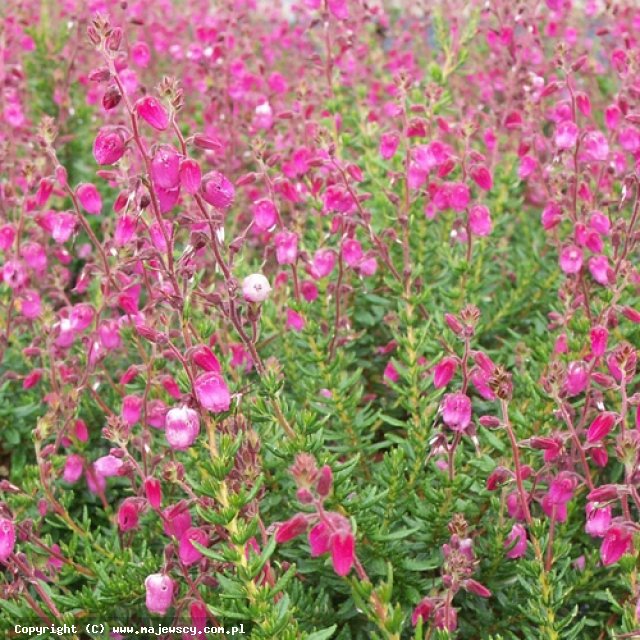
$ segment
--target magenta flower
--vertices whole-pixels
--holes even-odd
[[[62,478],[66,483],[72,484],[78,481],[83,474],[84,466],[84,459],[79,454],[72,454],[67,457],[64,465]]]
[[[279,265],[290,264],[295,264],[298,256],[298,238],[297,234],[287,231],[281,231],[274,236],[274,242],[276,250],[276,259]]]
[[[527,536],[525,528],[521,524],[515,523],[512,528],[504,543],[506,557],[510,559],[516,559],[524,556],[527,549]]]
[[[95,159],[98,165],[106,165],[115,164],[124,154],[126,149],[124,139],[118,130],[108,128],[104,128],[100,130],[94,142],[93,153]]]
[[[563,272],[569,275],[579,273],[583,264],[583,253],[581,249],[573,244],[563,249],[560,255],[560,266]]]
[[[152,574],[145,579],[146,599],[146,607],[150,613],[156,613],[160,615],[165,615],[171,605],[173,597],[174,585],[173,581],[168,576],[161,574]]]
[[[565,378],[563,388],[567,395],[571,397],[578,395],[584,391],[588,383],[589,375],[588,365],[583,361],[573,361],[568,364]]]
[[[491,173],[485,165],[473,165],[470,170],[470,175],[474,182],[482,189],[486,191],[490,191],[493,185],[493,181]]]
[[[613,412],[602,412],[593,420],[587,431],[587,441],[592,444],[600,441],[608,435],[615,424],[618,418],[617,414]]]
[[[176,450],[184,450],[191,446],[195,441],[200,431],[200,421],[197,412],[188,407],[184,406],[179,408],[173,408],[167,412],[165,422],[165,435],[168,442],[171,447]]]
[[[133,61],[136,65],[145,68],[149,65],[151,58],[150,50],[147,44],[142,41],[138,41],[132,45],[130,53]]]
[[[320,279],[328,276],[334,269],[336,258],[334,251],[327,249],[320,249],[315,252],[310,271],[311,276],[315,279]]]
[[[163,510],[163,529],[165,534],[180,540],[185,531],[191,527],[192,521],[190,513],[184,502],[179,502],[176,504],[168,507]]]
[[[486,236],[490,234],[492,230],[492,222],[489,209],[483,205],[476,204],[471,207],[468,214],[469,226],[471,233],[477,236]]]
[[[140,507],[136,498],[126,498],[121,504],[118,510],[117,517],[118,526],[121,532],[125,532],[137,528],[139,521],[139,517]]]
[[[349,267],[354,267],[362,260],[363,254],[362,247],[359,241],[352,238],[345,239],[342,244],[342,255],[345,262]]]
[[[197,399],[204,408],[216,413],[224,412],[229,410],[231,399],[229,390],[224,380],[221,375],[215,372],[209,372],[201,375],[195,380],[195,391]]]
[[[217,358],[208,346],[204,345],[198,345],[191,354],[191,359],[195,365],[206,371],[221,373],[222,369],[220,364]]]
[[[253,206],[253,225],[259,230],[266,231],[272,228],[277,223],[277,210],[274,204],[270,200],[265,199],[257,201]]]
[[[31,319],[35,319],[40,316],[42,309],[41,299],[37,291],[30,289],[25,289],[21,294],[17,301],[16,307],[19,313],[26,318]]]
[[[195,160],[189,159],[184,159],[180,165],[179,173],[180,183],[181,186],[188,194],[193,195],[199,191],[201,185],[202,175],[200,165]]]
[[[333,566],[336,573],[341,576],[346,576],[350,571],[355,561],[355,541],[349,521],[343,516],[334,512],[329,512],[324,515],[326,519],[315,525],[308,534],[312,557],[317,557],[326,553],[331,552]]]
[[[76,194],[83,208],[90,214],[100,214],[102,209],[102,200],[100,194],[95,186],[90,183],[84,183],[77,186],[76,190]]]
[[[114,242],[117,247],[122,247],[129,243],[133,238],[135,234],[137,223],[136,218],[128,214],[124,214],[117,218],[114,234]]]
[[[298,313],[292,309],[287,309],[287,315],[286,326],[294,331],[298,332],[302,331],[305,325],[305,321],[303,317]]]
[[[139,422],[141,415],[143,400],[141,397],[134,395],[129,395],[124,397],[122,405],[121,416],[126,425],[131,426]]]
[[[412,614],[412,625],[416,626],[421,618],[425,622],[427,622],[433,614],[435,610],[435,604],[432,598],[425,596],[415,608]]]
[[[16,540],[15,524],[12,520],[5,518],[0,518],[0,561],[5,562],[7,561],[9,557],[13,552]]]
[[[437,389],[446,387],[455,374],[457,367],[457,359],[453,357],[449,356],[442,359],[434,368],[434,387]]]
[[[379,147],[379,153],[384,160],[388,160],[394,156],[399,146],[400,138],[396,132],[388,132],[381,136]]]
[[[187,567],[199,561],[203,556],[202,552],[191,543],[194,542],[204,547],[208,547],[209,543],[209,539],[206,533],[201,528],[188,528],[180,538],[178,554],[181,562]]]
[[[468,396],[462,393],[452,393],[444,396],[440,406],[444,423],[451,429],[455,431],[464,431],[469,425],[471,420],[472,408],[471,401]]]
[[[177,187],[180,181],[180,157],[176,149],[169,145],[161,145],[156,151],[151,161],[151,175],[155,184],[162,189],[171,190]]]
[[[156,97],[150,96],[146,96],[139,99],[135,104],[134,108],[138,116],[144,120],[155,129],[159,131],[165,130],[169,125],[169,117],[166,110]]]
[[[609,274],[611,270],[607,256],[600,255],[598,256],[594,256],[589,259],[588,265],[589,271],[594,280],[603,286],[609,285]]]
[[[606,327],[602,326],[597,326],[592,328],[590,332],[591,352],[593,356],[599,357],[603,356],[606,350],[608,338],[608,331]]]
[[[123,465],[123,461],[120,459],[110,454],[99,458],[93,464],[96,475],[103,478],[114,476],[118,474]]]
[[[275,539],[278,544],[285,543],[306,532],[309,524],[307,519],[303,514],[299,513],[289,520],[281,524],[278,528],[275,535]]]
[[[235,189],[232,183],[221,173],[216,171],[213,171],[206,174],[202,177],[201,188],[201,194],[205,201],[218,209],[227,209],[233,203],[235,196]]]
[[[560,150],[573,148],[576,144],[579,134],[579,130],[576,124],[570,120],[566,120],[557,126],[555,136],[555,143],[558,149]]]
[[[162,501],[162,486],[159,480],[153,477],[147,477],[144,482],[145,495],[150,506],[155,509],[159,509]]]
[[[611,526],[612,518],[612,508],[610,505],[604,506],[600,506],[596,503],[592,502],[588,502],[586,506],[586,517],[585,532],[593,537],[604,537]]]
[[[632,551],[632,535],[630,531],[622,525],[614,524],[607,531],[603,539],[600,550],[600,555],[603,565],[607,566],[616,563],[624,554]]]

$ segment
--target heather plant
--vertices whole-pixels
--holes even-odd
[[[16,626],[77,625],[69,637],[122,637],[151,624],[169,629],[137,637],[214,637],[205,627],[241,628],[250,638],[367,639],[564,639],[640,637],[640,590],[637,567],[640,518],[640,390],[638,386],[640,193],[640,10],[632,0],[522,2],[310,0],[264,3],[255,0],[9,1],[0,12],[0,630],[17,638]]]

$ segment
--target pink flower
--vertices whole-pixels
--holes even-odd
[[[627,152],[634,153],[640,149],[640,132],[635,128],[630,126],[622,128],[619,132],[618,139],[621,147]]]
[[[363,253],[361,245],[359,241],[352,238],[347,238],[342,245],[342,252],[343,258],[346,264],[351,267],[355,267],[361,260],[363,256]]]
[[[611,225],[610,219],[604,214],[600,211],[593,211],[590,216],[589,222],[589,226],[598,233],[602,235],[608,235],[610,231]]]
[[[272,289],[267,279],[264,275],[257,273],[245,277],[242,283],[242,291],[244,299],[253,303],[263,303],[269,296]]]
[[[444,423],[450,428],[455,431],[464,431],[469,425],[471,420],[472,408],[471,401],[467,395],[459,392],[445,395],[440,406]]]
[[[0,229],[0,250],[7,251],[13,244],[16,236],[16,232],[13,226],[9,224],[4,224]]]
[[[493,181],[491,173],[488,168],[484,165],[475,165],[471,167],[470,172],[471,177],[478,186],[479,187],[486,191],[490,191],[493,185]]]
[[[81,332],[88,328],[93,323],[95,316],[95,311],[91,305],[87,303],[81,303],[74,306],[69,314],[70,326],[74,332]]]
[[[287,231],[281,231],[274,236],[274,242],[276,249],[276,259],[279,265],[288,264],[295,264],[298,254],[298,237],[295,233]]]
[[[399,379],[399,374],[392,361],[389,361],[386,366],[383,373],[383,378],[393,383],[397,383]]]
[[[156,97],[150,96],[146,96],[139,99],[135,104],[134,108],[138,116],[144,120],[155,129],[159,131],[165,130],[169,125],[169,117],[166,110]]]
[[[132,498],[128,498],[123,501],[118,510],[117,516],[118,526],[121,532],[125,532],[129,530],[137,528],[139,521],[139,515],[140,507],[139,509],[138,499]]]
[[[5,518],[0,518],[0,561],[6,562],[11,554],[12,554],[15,546],[16,538],[15,524],[12,520]]]
[[[518,171],[519,178],[523,180],[531,176],[537,168],[538,164],[537,160],[531,156],[525,155],[520,160]]]
[[[317,557],[330,551],[331,553],[334,570],[340,576],[347,576],[355,561],[355,541],[349,521],[339,513],[329,512],[325,514],[325,520],[314,526],[308,534],[312,557]]]
[[[157,509],[160,507],[162,500],[162,486],[159,480],[153,477],[147,477],[144,482],[144,488],[146,497],[149,504],[152,508]]]
[[[565,274],[576,274],[580,272],[583,262],[583,253],[581,249],[574,245],[569,245],[563,249],[560,255],[560,267]]]
[[[41,299],[37,291],[30,289],[26,289],[21,294],[17,301],[16,308],[25,318],[34,319],[40,316],[42,310]]]
[[[280,525],[277,530],[275,535],[275,539],[278,544],[286,543],[287,542],[307,531],[308,525],[308,520],[303,514],[299,513],[294,516],[294,517]]]
[[[613,412],[602,412],[593,420],[587,431],[587,441],[592,444],[600,441],[608,435],[615,424],[618,418],[617,414]]]
[[[106,165],[115,164],[124,154],[126,149],[124,140],[121,133],[117,130],[108,128],[102,128],[98,134],[94,142],[93,150],[93,154],[97,164],[102,166]]]
[[[612,521],[612,507],[609,505],[602,507],[593,502],[588,502],[586,506],[586,514],[587,518],[585,526],[585,532],[592,537],[604,537],[609,529]]]
[[[399,146],[400,138],[396,132],[387,132],[381,136],[379,147],[379,153],[384,160],[388,160],[394,156]]]
[[[180,540],[182,536],[191,526],[192,521],[190,513],[184,502],[180,502],[176,504],[168,507],[163,512],[163,529],[165,534]]]
[[[449,356],[442,359],[434,368],[434,387],[437,389],[446,387],[453,377],[457,368],[457,359]]]
[[[68,212],[57,212],[54,217],[51,235],[54,241],[60,244],[67,242],[71,238],[75,231],[76,225],[76,217],[74,213]]]
[[[630,531],[622,525],[615,524],[609,527],[603,539],[600,550],[600,554],[603,565],[607,566],[615,563],[626,553],[631,552],[632,548],[632,536]]]
[[[567,472],[561,472],[558,476],[553,479],[549,487],[548,496],[549,500],[552,505],[564,505],[572,499],[577,482],[575,478]]]
[[[600,255],[598,256],[594,256],[589,259],[588,266],[590,273],[594,280],[603,286],[609,285],[609,274],[611,270],[607,256]]]
[[[589,374],[587,364],[583,361],[572,361],[568,365],[563,387],[568,396],[574,396],[583,392],[587,385],[589,378]]]
[[[609,155],[609,145],[605,136],[599,131],[592,131],[585,135],[583,142],[583,148],[591,160],[598,161],[606,161]]]
[[[291,309],[287,309],[287,315],[286,326],[294,331],[298,332],[302,331],[305,325],[305,321],[303,317],[295,311]]]
[[[328,6],[329,10],[334,16],[336,18],[340,20],[345,20],[349,18],[349,13],[347,4],[347,0],[328,0]]]
[[[432,598],[425,596],[415,608],[412,614],[412,625],[416,626],[421,618],[423,622],[427,622],[433,614],[435,610],[435,604]]]
[[[152,574],[145,579],[146,599],[146,607],[150,613],[156,613],[160,615],[165,615],[171,605],[173,597],[174,585],[173,581],[168,576],[160,574]]]
[[[555,136],[555,144],[560,150],[573,148],[576,144],[579,134],[579,130],[576,124],[570,120],[566,120],[557,125]]]
[[[233,203],[235,196],[235,189],[232,183],[221,173],[216,171],[213,171],[206,174],[202,177],[201,190],[202,197],[207,202],[218,209],[227,209]]]
[[[102,478],[114,476],[118,474],[123,465],[123,461],[110,454],[99,458],[93,464],[96,475]]]
[[[168,442],[171,447],[176,450],[185,450],[193,444],[199,434],[200,428],[200,421],[197,412],[187,406],[177,408],[173,408],[167,412],[165,422],[165,435]]]
[[[314,255],[311,267],[311,274],[314,279],[320,279],[326,277],[332,272],[335,265],[336,257],[334,251],[327,249],[318,249]]]
[[[175,188],[179,185],[180,179],[180,157],[176,149],[169,145],[161,145],[156,151],[151,161],[151,175],[155,185],[163,189],[170,190]]]
[[[465,210],[469,203],[470,199],[470,191],[468,186],[463,183],[457,182],[448,184],[448,200],[450,208],[457,212],[461,212]]]
[[[62,479],[69,484],[73,484],[79,480],[82,475],[84,468],[84,461],[81,455],[76,454],[72,454],[67,457],[64,465]]]
[[[20,289],[25,283],[27,278],[27,274],[24,266],[22,262],[14,259],[6,261],[2,268],[2,281],[8,286],[13,289]]]
[[[492,229],[492,222],[489,209],[485,205],[475,204],[470,208],[468,216],[470,232],[477,236],[486,236],[490,234]]]
[[[202,175],[200,165],[195,160],[189,159],[184,159],[180,165],[179,174],[180,183],[182,187],[188,194],[193,195],[199,191],[202,179]]]
[[[191,354],[191,358],[194,364],[206,371],[213,371],[219,373],[223,372],[221,366],[217,358],[208,346],[204,345],[198,345]]]
[[[256,228],[262,231],[266,231],[272,228],[277,223],[277,210],[274,204],[270,200],[264,199],[257,202],[253,205],[253,223]]]
[[[204,547],[208,547],[209,543],[209,539],[207,535],[202,529],[196,528],[189,528],[184,533],[180,539],[178,553],[180,560],[185,566],[189,566],[199,561],[203,556],[202,552],[195,547],[192,543],[194,542]]]
[[[198,400],[204,408],[217,413],[223,412],[228,410],[231,402],[231,398],[229,390],[223,378],[217,372],[209,372],[199,376],[195,381],[195,392]]]
[[[504,543],[504,546],[506,550],[506,557],[510,559],[516,559],[525,555],[527,548],[527,536],[525,528],[521,524],[515,523],[512,528]]]
[[[129,395],[124,397],[122,407],[121,415],[126,425],[131,426],[137,423],[140,419],[143,401],[141,397],[134,395]]]
[[[137,41],[131,48],[131,56],[135,64],[140,67],[145,68],[149,65],[151,58],[150,50],[147,44],[142,41]]]
[[[137,223],[136,219],[132,216],[127,214],[123,214],[117,219],[114,234],[114,242],[117,247],[122,247],[129,243],[135,234]]]
[[[591,329],[590,334],[591,351],[593,356],[599,357],[604,355],[607,346],[608,334],[606,327],[601,326],[597,326]]]
[[[94,184],[89,183],[82,183],[76,189],[76,195],[82,206],[89,214],[100,214],[102,209],[102,202],[100,194]]]

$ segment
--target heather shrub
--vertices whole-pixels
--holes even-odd
[[[447,0],[419,3],[333,0],[263,3],[250,0],[12,2],[0,8],[0,626],[6,637],[20,637],[16,626],[77,625],[68,637],[214,637],[204,628],[222,626],[256,638],[399,638],[565,639],[637,637],[640,633],[637,559],[640,404],[637,359],[640,319],[638,256],[640,197],[640,11],[633,1],[470,2]]]

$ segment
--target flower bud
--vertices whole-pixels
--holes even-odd
[[[242,292],[245,299],[246,300],[253,303],[262,303],[268,298],[271,291],[271,287],[266,277],[261,274],[258,273],[247,276],[242,283]]]

